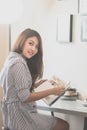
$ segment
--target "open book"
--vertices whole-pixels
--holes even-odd
[[[65,92],[70,86],[70,82],[65,85],[65,89],[64,93],[59,96],[55,95],[50,95],[44,98],[43,99],[43,100],[46,104],[50,106],[51,105],[62,96]],[[56,86],[54,85],[52,85],[52,83],[48,81],[45,81],[45,82],[40,85],[40,86],[35,89],[36,92],[42,91],[48,89],[48,88],[52,88]]]

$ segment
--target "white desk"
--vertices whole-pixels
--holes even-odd
[[[37,102],[37,108],[40,110],[50,111],[52,114],[53,115],[54,115],[53,112],[55,112],[67,114],[73,115],[80,116],[84,118],[84,130],[87,130],[87,107],[84,107],[82,103],[83,102],[77,101],[71,101],[61,100],[61,99],[57,101],[51,106],[46,105],[42,100],[38,101]]]

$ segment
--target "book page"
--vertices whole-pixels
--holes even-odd
[[[39,86],[40,87],[35,88],[36,93],[37,92],[45,90],[51,88],[56,87],[52,85],[49,81],[46,81]],[[43,99],[46,104],[50,105],[58,96],[54,95],[50,95],[44,98]]]

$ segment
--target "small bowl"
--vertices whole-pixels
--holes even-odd
[[[67,89],[64,95],[69,96],[76,96],[77,94],[76,89],[74,88],[71,88]]]

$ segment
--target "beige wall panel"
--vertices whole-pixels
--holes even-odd
[[[9,49],[9,36],[8,31],[9,33],[8,26],[9,25],[0,25],[0,71],[2,67],[5,59],[7,57]]]
[[[1,69],[8,54],[9,50],[9,33],[8,35],[9,30],[8,29],[8,25],[0,25],[0,72],[1,70]],[[2,124],[2,119],[1,106],[0,108],[0,130],[1,130]],[[1,87],[0,88],[0,102],[3,96],[3,91]]]

